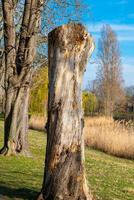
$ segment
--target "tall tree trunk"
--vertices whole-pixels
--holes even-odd
[[[0,112],[2,112],[3,114],[4,110],[4,95],[5,97],[4,92],[5,94],[4,87],[4,54],[1,50],[0,53],[1,54],[0,57]]]
[[[47,144],[46,153],[45,170],[43,186],[41,193],[37,199],[52,200],[90,200],[93,198],[89,194],[85,178],[84,169],[84,153],[83,130],[84,121],[82,107],[81,86],[83,74],[85,70],[85,65],[88,58],[94,49],[93,40],[81,24],[70,23],[70,24],[61,26],[50,32],[48,37],[49,45],[49,90],[48,111],[47,134]]]
[[[6,92],[5,105],[5,112],[4,143],[4,147],[0,151],[1,154],[16,154],[17,152],[21,152],[27,155],[28,149],[28,106],[29,90],[31,79],[31,71],[32,64],[34,60],[35,55],[37,34],[39,32],[40,20],[41,9],[44,1],[38,0],[25,0],[23,16],[22,25],[21,24],[19,47],[16,41],[16,37],[14,19],[15,10],[17,1],[11,0],[2,0],[2,6],[4,22],[4,36],[5,58],[5,88]]]
[[[10,155],[11,154],[15,154],[20,152],[24,154],[25,155],[29,155],[28,146],[28,105],[29,91],[29,87],[24,87],[20,88],[15,90],[17,91],[12,90],[8,90],[6,94],[5,116],[4,129],[5,133],[4,134],[4,146],[1,150],[0,153],[6,155],[6,154]]]

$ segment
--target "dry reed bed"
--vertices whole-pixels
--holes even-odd
[[[100,150],[112,155],[116,155],[115,156],[127,158],[134,159],[134,123],[131,122],[133,121],[126,122],[122,120],[121,122],[115,121],[111,118],[99,117],[88,117],[86,118],[85,119],[85,126],[84,130],[85,136],[85,142],[86,146],[92,147],[92,148]],[[30,120],[29,121],[29,126],[30,128],[35,130],[44,131],[44,129],[46,121],[46,117],[40,116],[31,116]]]
[[[121,122],[115,121],[112,118],[98,117],[89,118],[91,117],[85,119],[85,126],[84,130],[85,136],[85,142],[87,146],[106,152],[106,153],[120,157],[134,159],[134,125],[132,121],[126,122],[122,120]]]
[[[44,131],[45,130],[46,118],[45,116],[36,115],[32,115],[29,120],[29,128],[35,130],[40,131]]]

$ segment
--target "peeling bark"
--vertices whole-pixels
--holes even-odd
[[[49,59],[49,88],[48,111],[47,134],[47,142],[45,166],[44,180],[41,193],[38,198],[38,200],[77,200],[92,200],[92,197],[89,193],[85,178],[84,167],[84,153],[83,130],[83,119],[81,87],[83,75],[85,70],[85,66],[88,58],[91,54],[94,48],[92,37],[88,34],[83,26],[79,24],[70,23],[70,24],[59,27],[50,32],[48,37],[49,47],[49,51],[48,55]]]

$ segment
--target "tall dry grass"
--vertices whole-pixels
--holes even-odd
[[[36,115],[32,115],[29,120],[29,128],[34,130],[43,131],[45,130],[46,118],[45,116]]]
[[[92,117],[94,118],[87,117],[89,118],[85,118],[85,126],[84,130],[85,134],[85,141],[86,145],[105,152],[109,154],[121,157],[127,158],[134,159],[134,124],[132,121],[126,122],[122,120],[121,122],[115,121],[111,118],[99,117]]]
[[[111,118],[101,117],[88,117],[86,118],[85,119],[85,128],[84,126],[85,142],[86,146],[87,146],[106,152],[106,153],[120,157],[134,159],[134,123],[131,121],[126,122],[122,120],[123,121],[115,121]],[[45,130],[46,118],[46,117],[34,115],[30,117],[29,124],[29,128],[36,130],[43,131]]]

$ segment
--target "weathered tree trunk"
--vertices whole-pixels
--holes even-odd
[[[2,0],[2,6],[4,22],[4,36],[5,58],[5,92],[6,96],[5,101],[5,112],[4,143],[4,147],[0,151],[0,153],[5,155],[16,154],[17,152],[21,152],[27,155],[28,151],[28,141],[27,137],[28,123],[28,105],[29,91],[31,80],[32,69],[32,64],[34,60],[36,47],[37,33],[39,32],[40,20],[41,9],[44,1],[42,0],[25,0],[23,18],[21,27],[20,31],[20,35],[19,46],[16,40],[16,35],[15,30],[14,17],[17,1],[11,0]]]
[[[2,112],[3,114],[4,110],[4,95],[5,97],[4,93],[5,95],[4,88],[4,55],[3,50],[4,49],[0,50],[0,112]]]
[[[5,116],[4,129],[5,133],[4,134],[4,146],[1,150],[0,153],[6,155],[15,155],[15,154],[20,152],[24,155],[28,156],[30,155],[28,149],[28,105],[29,91],[29,87],[25,87],[17,89],[14,91],[8,90],[6,98]]]
[[[49,33],[48,42],[49,40],[49,90],[48,111],[47,134],[47,146],[46,153],[45,170],[44,181],[41,193],[37,199],[52,200],[90,200],[93,198],[89,194],[88,189],[86,183],[84,171],[84,154],[83,131],[83,127],[84,121],[83,116],[81,94],[81,87],[83,74],[85,70],[85,66],[87,59],[90,55],[94,49],[93,40],[82,25],[78,24],[70,23],[70,24],[59,27]]]

